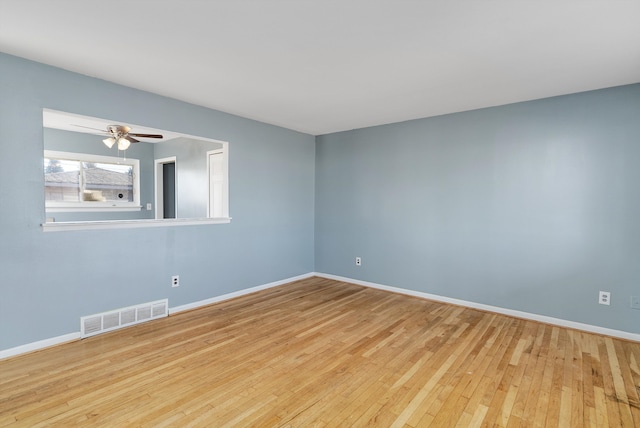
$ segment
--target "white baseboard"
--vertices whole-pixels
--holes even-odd
[[[314,273],[305,274],[262,285],[257,286],[204,300],[183,305],[172,308],[169,308],[169,314],[174,314],[178,312],[185,311],[247,294],[288,283],[312,277]],[[4,350],[0,350],[0,360],[53,346],[80,339],[82,334],[79,331],[26,344]]]
[[[334,275],[315,272],[314,276],[350,283],[363,286],[436,301],[502,314],[518,318],[526,319],[573,329],[640,342],[640,334],[601,327],[547,316],[478,303],[401,288],[390,286]]]
[[[11,357],[31,352],[57,345],[68,342],[80,339],[80,332],[76,332],[67,334],[34,342],[0,351],[0,360]]]
[[[180,312],[194,309],[233,298],[241,296],[262,290],[282,285],[288,283],[312,277],[315,273],[308,273],[301,275],[281,280],[249,288],[211,298],[174,307],[169,309],[169,314],[171,315]]]
[[[364,281],[351,278],[317,272],[312,272],[305,274],[245,289],[215,297],[175,307],[169,309],[169,315],[193,309],[281,285],[315,276],[397,293],[472,308],[545,323],[574,329],[604,335],[640,342],[640,334],[596,326],[547,316],[509,309],[437,295]],[[0,360],[80,339],[80,331],[71,333],[26,344],[0,351]]]

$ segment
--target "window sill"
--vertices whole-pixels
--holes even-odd
[[[123,220],[101,221],[58,222],[52,222],[42,223],[43,232],[51,232],[81,230],[114,229],[137,228],[164,227],[197,225],[218,224],[224,224],[232,222],[230,216],[223,218],[202,218],[147,220]]]
[[[46,206],[46,213],[53,212],[51,213],[62,212],[122,212],[141,211],[142,206],[136,205],[131,206],[115,205],[101,204],[103,205],[85,206]]]

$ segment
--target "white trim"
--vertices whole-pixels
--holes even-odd
[[[80,161],[101,163],[122,164],[133,166],[139,164],[139,160],[135,158],[122,158],[114,156],[97,155],[86,153],[51,150],[45,149],[43,153],[45,158],[52,158],[66,160]]]
[[[101,202],[97,202],[95,206],[85,206],[71,207],[70,205],[66,205],[62,207],[54,207],[50,205],[46,208],[46,213],[67,212],[106,212],[104,211],[113,212],[126,212],[141,211],[142,207],[140,206],[119,206],[116,204],[112,204]]]
[[[171,308],[169,308],[169,315],[198,308],[204,306],[252,293],[266,289],[309,278],[317,275],[314,272],[305,274],[257,286],[249,288],[203,300]]]
[[[317,272],[311,272],[305,274],[253,287],[168,309],[169,315],[197,308],[262,290],[313,277],[318,277],[335,280],[416,297],[473,308],[506,315],[589,332],[604,335],[640,342],[640,334],[605,328],[546,316],[508,309],[451,298],[390,286],[334,275]],[[0,360],[49,347],[80,339],[81,332],[75,332],[26,344],[0,351]]]
[[[204,300],[183,305],[172,308],[168,308],[168,315],[193,309],[247,294],[266,289],[278,286],[319,275],[311,272],[309,273],[258,286],[253,287]],[[49,347],[81,339],[81,332],[79,331],[60,336],[26,344],[4,350],[0,350],[0,360]]]
[[[552,317],[494,306],[437,295],[396,287],[379,284],[335,275],[315,272],[314,275],[323,278],[352,283],[358,285],[436,301],[487,311],[510,316],[578,330],[640,342],[640,334],[618,330],[587,324]]]
[[[80,332],[75,332],[67,334],[22,345],[4,350],[0,350],[0,360],[3,359],[50,347],[68,342],[74,341],[80,339]]]
[[[164,227],[175,226],[203,225],[214,224],[225,224],[231,222],[231,217],[224,218],[197,218],[175,219],[161,219],[157,220],[153,219],[123,220],[90,221],[68,222],[48,222],[41,225],[44,232],[52,232],[78,230],[113,229],[136,228]]]
[[[178,185],[177,156],[172,156],[170,157],[162,158],[154,160],[154,184],[155,206],[155,220],[164,219],[164,190],[163,165],[165,164],[174,163],[174,201],[175,203],[174,212],[176,219],[178,216]]]

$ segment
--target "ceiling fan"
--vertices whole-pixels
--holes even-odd
[[[132,133],[130,127],[125,125],[108,125],[105,130],[78,125],[75,126],[99,131],[109,136],[101,141],[110,149],[117,141],[117,146],[119,150],[125,150],[129,147],[131,143],[136,143],[141,141],[133,137],[144,138],[155,138],[159,139],[163,138],[163,135],[159,134]]]
[[[103,143],[110,149],[117,141],[119,150],[125,150],[129,147],[131,143],[136,143],[141,141],[133,137],[146,138],[163,138],[162,134],[153,134],[131,133],[131,128],[123,125],[109,125],[107,128],[107,134],[111,136],[103,140]]]

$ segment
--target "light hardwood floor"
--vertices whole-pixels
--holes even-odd
[[[576,426],[640,426],[640,344],[319,278],[310,278],[159,320],[18,357],[0,361],[0,426],[180,426],[287,426],[296,427],[323,426],[443,427],[448,426]]]

